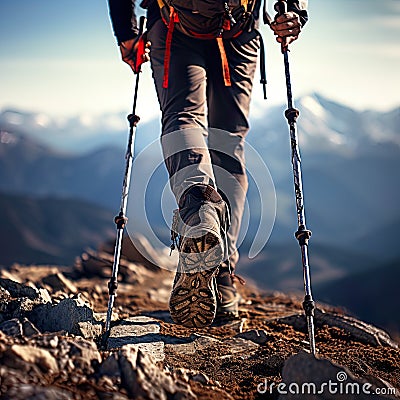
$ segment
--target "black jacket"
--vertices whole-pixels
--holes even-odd
[[[111,20],[115,35],[119,44],[124,41],[135,38],[138,34],[137,20],[135,10],[135,0],[108,0]],[[147,9],[147,29],[150,29],[153,24],[159,19],[161,18],[158,5],[156,0],[146,0],[141,3],[142,6],[144,2]],[[299,14],[302,25],[306,23],[308,16],[306,8],[307,6],[307,0],[287,0],[288,6],[288,11],[293,11]],[[258,0],[261,1],[268,1],[266,0]]]

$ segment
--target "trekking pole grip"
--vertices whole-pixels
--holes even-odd
[[[275,11],[279,14],[277,15],[282,15],[286,13],[287,11],[287,4],[286,0],[278,0],[275,4],[274,9],[275,7]]]
[[[139,35],[143,34],[146,22],[146,18],[145,16],[141,16],[139,20]]]
[[[278,16],[285,15],[283,14],[287,13],[287,4],[286,0],[279,0],[275,3],[274,7],[275,11],[276,11]],[[286,39],[284,36],[282,39],[281,48],[281,52],[284,53],[288,51],[288,44],[286,43]]]

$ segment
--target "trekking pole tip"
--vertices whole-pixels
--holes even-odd
[[[108,349],[108,342],[110,334],[110,332],[106,330],[101,336],[100,343],[100,350],[103,351],[107,351]]]

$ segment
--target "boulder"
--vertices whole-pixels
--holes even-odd
[[[152,400],[182,399],[197,399],[191,389],[189,384],[175,378],[167,371],[156,366],[151,358],[133,345],[126,345],[121,348],[118,357],[122,383],[123,387],[127,390],[130,398],[140,398]]]
[[[45,304],[34,308],[32,312],[28,316],[29,320],[34,323],[39,330],[43,332],[51,332],[64,331],[78,335],[81,333],[79,325],[80,322],[88,322],[95,324],[96,322],[94,318],[92,309],[78,297],[72,298],[68,298],[61,300],[57,305]]]

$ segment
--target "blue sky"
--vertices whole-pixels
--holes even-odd
[[[47,113],[54,116],[70,116],[76,114],[96,114],[129,110],[132,98],[133,77],[128,67],[119,60],[119,54],[110,25],[106,0],[10,0],[0,2],[0,110],[8,107]],[[387,110],[400,104],[400,86],[399,82],[400,60],[400,0],[309,0],[310,21],[304,30],[301,38],[292,48],[290,55],[294,95],[298,96],[314,91],[358,109],[372,109]],[[285,101],[285,91],[282,58],[278,46],[268,28],[263,28],[263,34],[267,47],[267,62],[269,103],[263,103],[257,76],[254,93],[254,108],[263,107]],[[158,108],[152,83],[150,70],[148,66],[142,75],[141,96],[145,119],[158,114]]]

